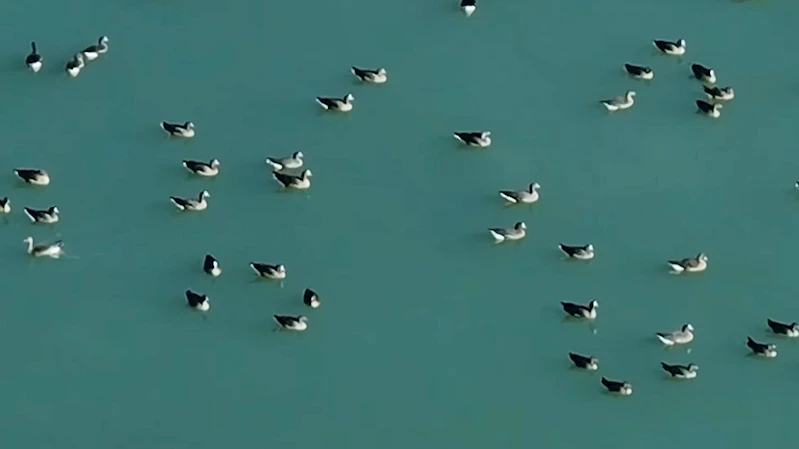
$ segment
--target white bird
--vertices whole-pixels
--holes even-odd
[[[329,110],[343,112],[348,112],[352,110],[354,106],[352,102],[356,99],[352,94],[348,93],[345,97],[341,98],[321,97],[317,97],[316,100],[319,105],[326,110]]]
[[[699,369],[699,366],[693,363],[686,365],[671,365],[664,362],[660,362],[662,367],[671,377],[682,379],[692,379],[696,377]]]
[[[634,65],[634,64],[625,63],[623,67],[626,73],[635,78],[643,80],[652,80],[654,77],[654,72],[651,67]]]
[[[218,261],[211,255],[207,254],[204,259],[203,267],[203,271],[209,275],[213,277],[218,277],[222,274],[222,270]]]
[[[527,230],[527,225],[523,222],[517,222],[513,228],[490,228],[489,231],[497,244],[508,240],[521,240],[526,236]]]
[[[592,244],[589,244],[581,246],[571,246],[560,243],[558,246],[560,250],[570,258],[582,260],[590,260],[594,258],[595,254],[594,248]]]
[[[289,157],[277,158],[270,157],[266,158],[265,162],[273,167],[275,171],[280,171],[286,169],[294,169],[301,168],[304,164],[304,155],[302,151],[297,151]]]
[[[711,100],[715,100],[728,101],[734,99],[735,95],[734,89],[728,86],[726,87],[714,87],[703,86],[703,89],[707,97]]]
[[[195,127],[194,122],[188,121],[182,124],[176,123],[171,123],[164,121],[159,124],[159,125],[168,135],[174,137],[193,138],[195,135]]]
[[[219,174],[220,161],[217,159],[213,159],[208,162],[189,160],[185,160],[181,163],[188,171],[197,175],[207,177],[213,177]]]
[[[101,36],[98,40],[98,44],[90,46],[83,50],[82,53],[86,59],[86,60],[91,61],[97,58],[101,54],[105,54],[108,50],[108,44],[109,40],[107,36]]]
[[[28,237],[22,241],[27,244],[27,253],[35,257],[41,257],[60,258],[64,253],[63,244],[60,240],[50,244],[34,245],[34,241],[32,237]]]
[[[715,72],[712,68],[707,67],[697,63],[693,63],[691,66],[691,71],[693,76],[697,79],[707,84],[715,84],[717,78]]]
[[[715,104],[707,102],[703,100],[696,100],[696,104],[700,112],[707,116],[712,118],[716,118],[720,117],[723,106],[722,104]]]
[[[535,182],[530,184],[527,190],[520,190],[516,191],[504,190],[500,191],[499,195],[509,203],[513,204],[524,203],[529,204],[537,202],[539,199],[539,192],[536,190],[541,188],[540,184]]]
[[[250,265],[251,269],[260,277],[276,280],[284,280],[287,276],[287,271],[285,266],[281,264],[274,265],[252,262]]]
[[[486,148],[490,146],[492,142],[491,137],[491,131],[482,131],[480,132],[455,132],[454,137],[462,143],[468,146],[482,148]]]
[[[794,338],[799,337],[799,323],[795,322],[790,324],[778,322],[767,318],[767,324],[775,334],[783,335],[789,337]]]
[[[350,68],[353,74],[353,75],[363,82],[375,84],[382,84],[387,82],[387,72],[385,68],[371,69],[362,69],[354,66]]]
[[[307,318],[304,316],[296,316],[274,315],[274,318],[280,329],[295,331],[305,331],[307,328]]]
[[[300,190],[308,189],[311,185],[311,181],[310,179],[313,175],[310,169],[305,169],[298,175],[283,173],[276,171],[273,172],[273,176],[284,188],[288,188]]]
[[[210,301],[207,295],[203,294],[199,294],[187,289],[185,292],[186,297],[189,305],[197,310],[204,312],[208,311],[210,308]]]
[[[690,343],[694,338],[694,327],[690,324],[685,324],[679,330],[668,333],[656,333],[657,338],[665,345],[670,346]]]
[[[66,72],[73,78],[78,76],[85,65],[84,57],[81,53],[77,53],[73,59],[69,61],[66,65]]]
[[[31,41],[31,52],[26,58],[26,64],[29,68],[29,69],[35,73],[39,72],[43,64],[43,60],[42,56],[38,53],[36,43]]]
[[[695,258],[687,258],[680,260],[671,260],[667,262],[672,269],[673,274],[677,274],[685,272],[701,272],[707,269],[708,263],[708,259],[707,255],[703,253],[699,253]]]
[[[11,206],[10,199],[7,197],[3,197],[5,198],[0,198],[0,213],[5,214],[9,214],[11,211]]]
[[[606,387],[609,392],[625,396],[631,395],[633,391],[632,386],[629,382],[623,381],[615,381],[602,377],[601,380],[602,385]]]
[[[210,198],[210,192],[203,190],[199,195],[198,199],[185,198],[175,197],[170,197],[170,200],[179,210],[184,211],[186,210],[191,211],[202,211],[206,209],[208,205],[206,198]]]
[[[747,342],[747,346],[751,349],[754,354],[767,358],[775,358],[777,355],[776,345],[772,344],[760,343],[755,341],[750,337],[748,337]]]
[[[686,50],[686,42],[684,39],[680,39],[674,42],[670,41],[660,40],[654,40],[653,43],[656,48],[661,52],[668,55],[680,56],[685,54]]]
[[[41,186],[46,186],[50,184],[50,179],[49,175],[46,171],[39,169],[14,169],[13,171],[16,176],[24,182],[29,184]]]
[[[462,10],[463,10],[467,17],[471,16],[476,10],[476,0],[462,0],[460,4]]]
[[[322,304],[317,293],[311,289],[306,288],[304,292],[303,298],[303,302],[308,306],[312,308],[317,308]]]
[[[615,111],[628,109],[634,105],[634,98],[636,95],[636,91],[627,91],[624,96],[621,96],[606,100],[602,100],[601,103],[609,112],[615,112]]]
[[[59,221],[59,214],[60,212],[57,206],[52,206],[45,210],[38,210],[26,207],[23,210],[26,216],[30,219],[32,223],[52,224]]]

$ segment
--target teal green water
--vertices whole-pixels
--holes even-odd
[[[737,449],[780,444],[796,427],[791,405],[798,394],[799,347],[765,332],[765,319],[799,320],[793,257],[799,242],[795,115],[797,62],[791,57],[799,6],[772,0],[741,4],[720,0],[564,2],[484,2],[468,20],[453,1],[225,2],[47,0],[5,4],[0,26],[3,88],[0,196],[10,196],[14,210],[2,230],[0,437],[4,447],[163,448],[572,447],[667,448],[677,443]],[[690,60],[716,67],[721,85],[733,85],[738,96],[715,122],[693,113],[701,87],[687,77]],[[309,194],[280,194],[263,161],[301,148],[315,177]],[[112,50],[73,80],[63,75],[63,63],[102,34],[110,36]],[[595,335],[580,323],[564,323],[558,301],[587,302],[594,297],[602,303]],[[652,333],[676,328],[687,321],[698,330],[692,353],[662,349]],[[22,240],[30,234],[38,240],[63,239],[72,258],[29,261]],[[504,208],[496,190],[522,188],[533,180],[541,183],[542,200],[532,208]],[[700,276],[670,277],[664,261],[701,252],[710,255],[709,271]],[[510,225],[525,219],[531,232],[522,243],[494,246],[485,228]],[[290,274],[283,286],[253,281],[248,262],[285,263]],[[451,131],[491,129],[495,144],[485,152],[459,149]],[[313,97],[354,93],[357,107],[350,115],[321,115]],[[199,129],[193,142],[167,141],[156,126],[160,120],[193,120]],[[179,164],[182,159],[221,159],[223,171],[217,179],[191,179]],[[212,194],[207,212],[181,215],[168,202],[169,195],[193,196],[205,188]],[[43,190],[19,186],[10,169],[29,166],[48,169],[54,182]],[[383,86],[359,86],[347,71],[351,65],[387,67],[391,81]],[[652,54],[651,38],[684,39],[689,43],[685,63]],[[594,244],[599,256],[589,264],[563,262],[557,242]],[[63,220],[51,228],[30,225],[21,213],[23,206],[42,208],[58,204]],[[639,93],[634,109],[609,117],[596,102],[633,88]],[[301,334],[272,333],[274,313],[309,315],[309,330]],[[700,378],[683,384],[665,379],[658,362],[700,364]],[[768,361],[747,357],[746,336],[779,344],[779,358]],[[620,400],[607,396],[598,382],[601,375],[633,382],[635,395]],[[593,353],[602,359],[598,374],[570,370],[567,351]],[[183,302],[185,288],[209,294],[213,307],[205,320]],[[628,79],[620,69],[627,62],[652,65],[657,75],[650,85]],[[46,67],[34,77],[22,65],[30,39],[38,41]],[[226,273],[214,283],[200,271],[206,251],[218,257]],[[299,299],[306,286],[318,290],[325,304],[312,312]]]

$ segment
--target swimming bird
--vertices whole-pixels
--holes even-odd
[[[773,358],[777,356],[776,344],[771,344],[761,343],[754,341],[751,337],[747,337],[747,347],[751,349],[754,354],[764,357],[769,358]]]
[[[105,54],[108,50],[108,44],[109,40],[107,36],[102,36],[98,39],[98,43],[96,45],[92,45],[83,50],[82,53],[86,59],[86,60],[91,61],[97,58],[101,54]]]
[[[635,78],[645,80],[652,80],[654,77],[654,72],[651,67],[645,66],[641,66],[625,63],[624,66],[624,70],[630,75]]]
[[[345,97],[341,98],[321,97],[317,97],[316,100],[319,105],[326,110],[329,110],[343,112],[348,112],[352,110],[354,106],[352,102],[356,99],[352,94],[348,93]]]
[[[32,237],[28,237],[22,241],[27,244],[27,253],[35,257],[42,257],[59,258],[64,254],[63,243],[61,240],[49,244],[35,245],[34,247],[34,241]]]
[[[78,76],[85,65],[84,57],[81,53],[77,53],[72,60],[68,61],[65,68],[67,73],[73,78]]]
[[[537,202],[539,199],[539,194],[537,190],[541,188],[540,184],[535,182],[530,184],[527,190],[520,190],[516,191],[504,190],[500,191],[499,195],[508,202],[512,204],[524,203],[529,204]]]
[[[322,304],[317,293],[311,289],[306,288],[304,292],[303,298],[303,302],[308,306],[312,308],[317,308]]]
[[[199,294],[187,289],[185,293],[186,298],[189,305],[197,310],[204,312],[210,310],[210,302],[208,296],[204,294]]]
[[[52,206],[45,210],[38,210],[26,207],[24,208],[24,212],[26,216],[30,219],[32,223],[36,223],[49,224],[55,223],[59,221],[59,214],[60,212],[57,206]]]
[[[720,117],[723,106],[722,104],[715,104],[707,102],[703,100],[696,100],[695,102],[697,106],[699,111],[711,118],[716,118]]]
[[[7,197],[3,197],[5,198],[0,198],[0,213],[5,214],[9,214],[11,211],[11,206],[10,199]]]
[[[222,274],[222,270],[218,261],[211,255],[207,254],[204,259],[203,266],[203,271],[209,275],[213,277],[218,277]]]
[[[590,371],[594,371],[598,369],[598,364],[599,360],[595,357],[591,356],[585,356],[578,354],[570,352],[569,357],[575,365],[579,368],[585,369]]]
[[[308,189],[311,185],[311,181],[312,173],[310,169],[305,169],[298,175],[283,173],[277,171],[273,171],[273,176],[284,188],[288,188],[300,190]]]
[[[558,246],[560,250],[564,253],[570,258],[582,260],[588,260],[593,259],[595,255],[594,248],[592,244],[581,246],[571,246],[560,243]]]
[[[476,10],[476,0],[462,0],[460,4],[462,10],[463,10],[467,17],[471,16]]]
[[[712,68],[707,67],[697,63],[692,63],[691,68],[692,76],[706,84],[715,84],[716,80],[717,80],[715,72]]]
[[[706,270],[708,266],[708,256],[703,253],[699,253],[695,258],[687,258],[680,260],[671,260],[667,262],[672,269],[672,273],[677,274],[685,272],[701,272]]]
[[[274,319],[278,325],[280,329],[295,331],[303,331],[307,329],[307,318],[304,316],[296,316],[274,315]]]
[[[684,39],[680,39],[677,41],[655,40],[654,39],[653,43],[656,48],[661,52],[665,54],[670,55],[680,56],[685,54],[686,50],[686,42]]]
[[[206,199],[210,197],[210,193],[204,190],[199,194],[198,199],[185,198],[175,197],[170,197],[170,201],[181,211],[201,211],[205,210],[208,206]]]
[[[36,43],[31,41],[31,52],[26,58],[26,64],[29,68],[29,69],[35,73],[39,72],[43,64],[43,60],[42,56],[38,53]]]
[[[285,266],[281,264],[274,265],[253,262],[249,264],[251,268],[258,276],[265,278],[276,280],[284,280],[287,276],[287,271]]]
[[[355,77],[364,82],[375,84],[381,84],[387,82],[387,72],[385,68],[371,69],[362,69],[354,66],[350,68],[352,72]]]
[[[527,225],[523,222],[517,222],[513,228],[490,228],[489,231],[497,244],[508,240],[519,240],[525,238],[527,231]]]
[[[164,121],[159,124],[159,125],[168,135],[174,137],[193,138],[195,135],[195,127],[194,122],[188,121],[182,124],[175,123],[171,123]]]
[[[735,93],[732,87],[714,87],[703,86],[703,89],[707,97],[711,100],[717,100],[728,101],[734,99]]]
[[[661,361],[662,368],[671,375],[671,377],[683,379],[691,379],[696,378],[699,367],[698,365],[691,363],[687,365],[671,365]]]
[[[14,169],[13,172],[17,177],[26,183],[34,185],[42,186],[46,186],[50,184],[50,179],[49,175],[46,171],[39,169]]]
[[[601,381],[602,385],[606,387],[609,392],[626,396],[632,394],[632,386],[629,382],[623,381],[615,381],[607,379],[602,376]]]
[[[491,137],[491,131],[484,131],[482,132],[455,132],[454,137],[465,145],[473,147],[485,148],[490,146],[492,142]]]
[[[562,308],[566,313],[575,318],[583,318],[591,320],[597,318],[598,300],[591,300],[587,306],[569,302],[561,302]]]
[[[304,164],[304,155],[302,151],[297,151],[289,157],[277,158],[271,158],[273,157],[266,158],[266,163],[274,168],[275,171],[280,171],[284,169],[294,169],[301,168]]]
[[[181,163],[189,172],[206,177],[214,177],[219,173],[220,161],[217,159],[213,159],[208,162],[189,160],[185,160]]]
[[[609,112],[615,112],[615,111],[628,109],[634,105],[634,98],[637,92],[633,91],[627,91],[625,95],[606,100],[602,100],[601,102]]]
[[[665,345],[670,346],[690,343],[694,338],[694,327],[690,324],[685,324],[679,330],[668,333],[656,333],[656,337]]]
[[[796,322],[789,324],[778,322],[767,318],[767,323],[768,325],[774,333],[794,338],[799,337],[799,324]]]

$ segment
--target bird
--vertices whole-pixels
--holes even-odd
[[[98,39],[98,43],[96,45],[92,45],[83,50],[82,53],[86,59],[86,60],[91,61],[99,57],[99,55],[104,54],[108,51],[108,44],[109,40],[107,36],[102,36]]]
[[[318,308],[321,304],[318,294],[313,290],[309,288],[306,288],[303,295],[303,302],[308,306],[312,308]]]
[[[591,320],[596,319],[597,315],[598,304],[598,300],[591,300],[587,306],[569,302],[561,302],[562,308],[567,314],[575,318],[583,318]]]
[[[703,86],[703,89],[707,97],[711,100],[715,100],[728,101],[734,99],[735,95],[734,89],[731,87],[715,87]]]
[[[40,169],[14,169],[13,172],[16,176],[24,182],[30,184],[40,186],[46,186],[50,184],[50,178],[49,174],[45,171]]]
[[[697,63],[692,63],[691,68],[692,76],[706,84],[714,84],[717,80],[715,72],[712,68],[707,67]]]
[[[42,257],[59,258],[64,254],[63,243],[61,240],[48,244],[34,245],[34,240],[30,236],[22,241],[27,244],[27,253],[35,257]]]
[[[610,112],[615,112],[615,111],[628,109],[634,105],[634,98],[637,92],[633,91],[627,91],[624,96],[621,96],[606,100],[602,100],[600,103]]]
[[[669,346],[685,344],[690,343],[694,338],[694,327],[690,324],[685,324],[679,330],[668,333],[656,333],[656,336],[664,345]]]
[[[572,361],[576,367],[592,371],[598,370],[598,364],[599,360],[595,357],[591,356],[585,356],[578,354],[570,352],[569,357]]]
[[[360,81],[369,83],[374,84],[382,84],[387,82],[387,72],[385,68],[371,69],[362,69],[354,66],[351,67],[351,71],[355,77],[357,77]]]
[[[622,395],[627,396],[632,394],[632,386],[629,382],[623,381],[615,381],[602,377],[601,380],[602,385],[606,387],[609,392]]]
[[[295,316],[277,315],[273,315],[274,319],[278,325],[278,329],[282,329],[294,331],[303,331],[307,329],[307,318],[304,316]]]
[[[527,235],[527,225],[523,222],[517,222],[513,228],[490,228],[489,231],[497,244],[508,240],[521,240]]]
[[[73,78],[78,76],[85,65],[84,57],[82,53],[77,53],[72,60],[68,61],[65,68],[67,73]]]
[[[664,362],[660,362],[662,367],[671,377],[682,379],[692,379],[696,377],[699,366],[693,363],[686,365],[671,365]]]
[[[473,147],[486,148],[490,146],[492,142],[491,137],[491,131],[483,131],[481,132],[455,132],[454,137],[465,145]]]
[[[218,261],[211,255],[207,254],[204,259],[203,266],[203,271],[209,275],[213,277],[218,277],[222,274],[222,270]]]
[[[747,347],[751,349],[754,354],[760,356],[767,358],[775,358],[777,355],[776,344],[771,344],[761,343],[757,342],[750,337],[747,337]]]
[[[623,67],[624,67],[625,72],[635,78],[645,80],[652,80],[654,77],[654,72],[651,67],[634,65],[634,64],[625,63]]]
[[[767,324],[775,334],[778,334],[793,338],[799,337],[799,324],[796,322],[789,324],[778,322],[767,318]]]
[[[516,191],[506,190],[500,190],[499,195],[509,203],[514,204],[522,203],[531,204],[537,202],[540,196],[537,190],[541,188],[540,184],[534,182],[529,185],[527,190],[520,190]]]
[[[4,198],[0,198],[0,213],[5,214],[9,214],[11,211],[11,206],[10,199],[7,197],[2,197]]]
[[[716,118],[720,117],[723,106],[722,104],[715,104],[707,102],[703,100],[696,100],[695,102],[697,106],[699,111],[711,118]]]
[[[310,169],[305,169],[298,175],[283,173],[277,171],[273,171],[273,177],[285,188],[300,190],[304,190],[310,188],[311,184],[311,180],[310,179],[313,175]]]
[[[290,157],[276,158],[270,157],[265,160],[267,164],[273,167],[275,171],[280,171],[286,169],[296,169],[301,168],[304,164],[304,155],[302,151],[295,151]]]
[[[569,258],[581,260],[589,260],[593,259],[595,255],[594,248],[592,244],[588,244],[583,246],[571,246],[560,243],[558,246],[561,251],[566,254]]]
[[[468,17],[472,15],[476,10],[476,0],[462,0],[460,4],[461,8],[466,15]]]
[[[176,123],[170,123],[163,120],[159,125],[168,135],[174,137],[193,138],[195,135],[195,126],[193,122],[189,121],[182,124]]]
[[[206,199],[210,197],[210,193],[205,190],[199,194],[198,199],[185,198],[175,197],[170,197],[170,201],[181,211],[201,211],[205,210],[208,206]]]
[[[217,159],[213,159],[208,162],[189,160],[185,160],[181,163],[188,171],[197,175],[207,177],[214,177],[219,173],[220,161]]]
[[[323,109],[342,112],[348,112],[352,110],[354,106],[353,102],[356,98],[349,92],[345,97],[341,98],[321,97],[317,97],[316,100],[317,102]]]
[[[204,312],[208,311],[210,308],[210,301],[207,295],[203,294],[199,294],[187,289],[185,293],[186,298],[189,305],[197,310]]]
[[[24,208],[24,212],[26,216],[30,219],[32,223],[52,224],[59,221],[59,214],[60,212],[57,206],[52,206],[45,210],[38,210],[26,207]]]
[[[680,56],[685,54],[686,50],[686,41],[683,39],[679,39],[678,41],[654,40],[653,43],[656,48],[661,52],[665,54],[670,55]]]
[[[285,266],[281,264],[274,265],[252,262],[250,265],[251,269],[260,277],[276,280],[284,280],[287,276],[287,271]]]
[[[672,269],[672,273],[677,274],[685,272],[692,273],[706,271],[708,264],[708,259],[707,255],[703,253],[699,253],[695,258],[687,258],[680,260],[671,260],[667,262]]]
[[[36,73],[40,71],[43,64],[43,60],[42,56],[38,53],[36,43],[31,41],[31,52],[26,58],[26,64],[32,72]]]

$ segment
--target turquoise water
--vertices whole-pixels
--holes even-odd
[[[799,348],[764,331],[767,317],[791,322],[799,316],[793,258],[799,220],[794,114],[797,64],[789,55],[799,17],[799,6],[775,1],[690,0],[585,3],[483,2],[468,20],[453,1],[225,2],[47,1],[11,2],[4,7],[0,27],[3,85],[0,196],[10,196],[14,210],[2,230],[3,285],[0,438],[4,447],[160,448],[367,447],[574,447],[667,448],[677,443],[737,449],[778,444],[793,431]],[[701,89],[687,74],[691,60],[711,65],[738,94],[716,122],[693,113]],[[280,194],[262,159],[289,154],[301,148],[315,176],[310,193]],[[65,61],[106,33],[112,50],[73,80],[62,74]],[[558,301],[587,302],[594,297],[602,303],[595,335],[582,323],[564,323]],[[29,261],[22,240],[29,235],[39,240],[64,239],[69,259]],[[700,276],[670,277],[663,261],[701,252],[710,255],[710,270]],[[542,201],[532,207],[504,208],[496,190],[522,188],[534,180],[541,184]],[[675,329],[687,321],[698,331],[691,351],[662,349],[652,333]],[[491,129],[495,144],[487,151],[462,150],[451,137],[452,130]],[[341,96],[353,92],[357,105],[350,115],[322,115],[312,99],[318,95]],[[285,263],[290,275],[283,285],[253,281],[248,262]],[[522,243],[494,246],[485,228],[508,226],[526,220],[530,234]],[[10,169],[30,166],[48,169],[54,181],[45,190],[19,186]],[[559,243],[594,243],[599,256],[588,264],[564,262],[555,247]],[[167,197],[193,195],[210,190],[210,209],[200,214],[177,214]],[[274,313],[309,315],[309,331],[297,335],[272,333]],[[217,179],[192,179],[179,161],[217,157],[223,168]],[[388,68],[390,80],[385,86],[359,86],[348,72],[350,65]],[[194,120],[198,137],[187,142],[164,139],[157,122]],[[634,109],[609,117],[596,102],[633,88],[638,92]],[[58,204],[62,221],[51,227],[30,225],[22,214],[23,206],[43,208]],[[700,364],[699,379],[681,383],[665,379],[658,362]],[[688,40],[685,62],[652,54],[652,38]],[[747,358],[746,337],[779,343],[779,358],[769,361]],[[635,395],[621,400],[607,396],[598,382],[601,375],[633,382]],[[566,352],[594,353],[602,359],[599,373],[575,372]],[[184,289],[208,293],[213,306],[206,319],[185,306]],[[652,65],[657,77],[649,84],[628,79],[620,69],[624,62]],[[45,59],[44,71],[32,76],[21,64],[34,38]],[[200,269],[206,251],[217,256],[226,272],[214,284]],[[300,301],[305,287],[319,291],[324,306],[311,312]]]

